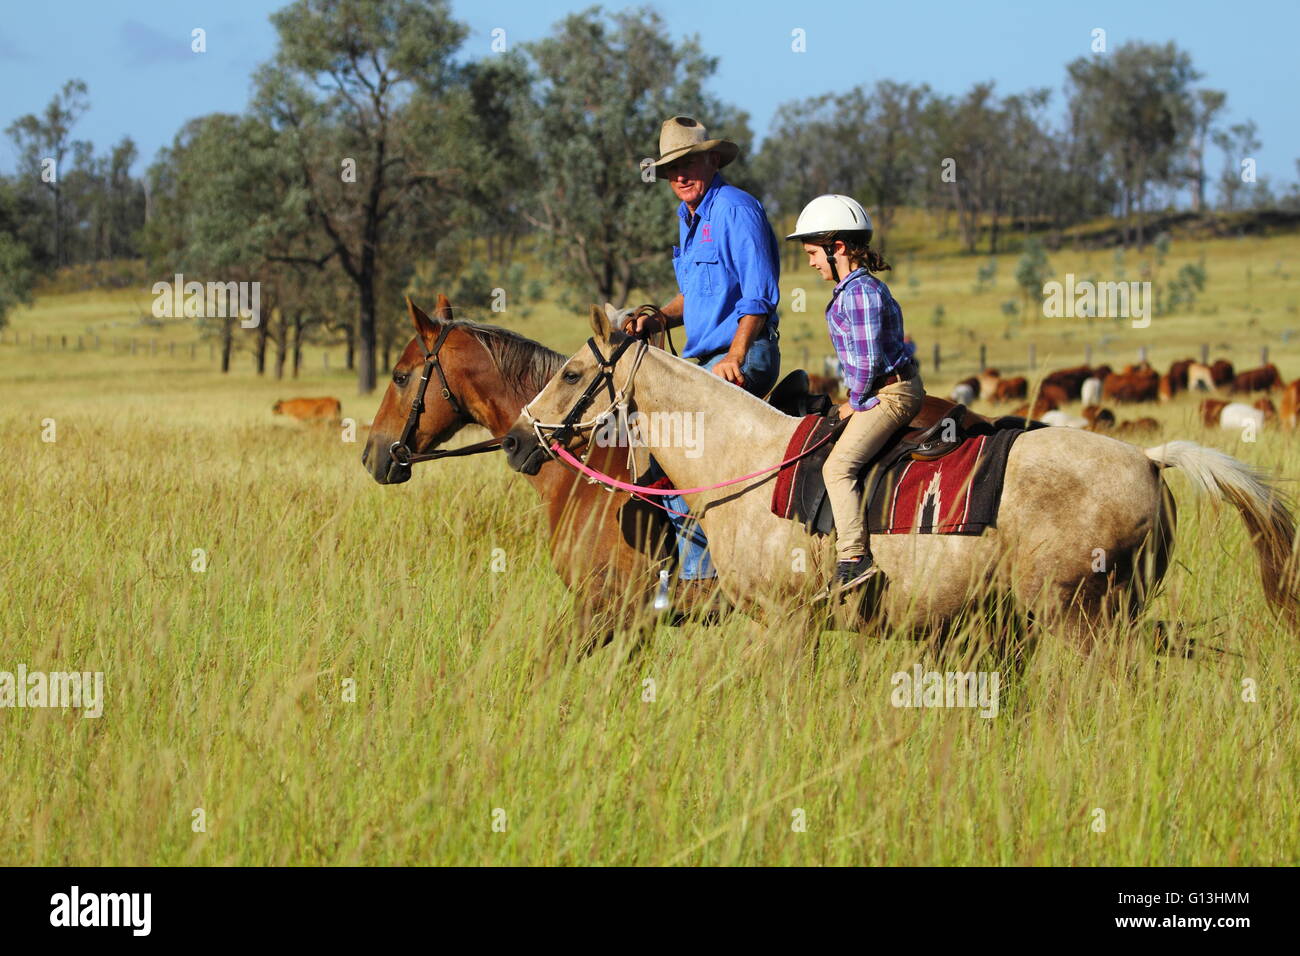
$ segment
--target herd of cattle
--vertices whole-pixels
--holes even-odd
[[[1300,410],[1300,378],[1287,385],[1273,363],[1237,373],[1230,361],[1221,359],[1209,365],[1187,359],[1175,361],[1163,375],[1145,361],[1114,372],[1107,364],[1095,367],[1081,366],[1055,371],[1044,376],[1030,403],[1030,382],[1024,377],[1002,377],[996,368],[958,383],[950,397],[955,401],[968,405],[978,399],[993,403],[1022,402],[1011,414],[1026,416],[1052,424],[1120,433],[1139,433],[1159,430],[1159,423],[1151,417],[1121,421],[1102,403],[1127,404],[1167,401],[1184,392],[1201,396],[1200,413],[1205,426],[1239,429],[1278,421],[1287,428],[1297,427]],[[1067,414],[1061,407],[1076,401],[1084,405],[1080,415]],[[1279,405],[1274,405],[1273,394],[1280,389]]]

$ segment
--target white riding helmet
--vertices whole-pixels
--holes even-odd
[[[851,197],[839,194],[826,194],[815,198],[806,205],[798,217],[794,233],[787,236],[787,240],[798,240],[813,241],[830,233],[861,233],[869,242],[873,229],[871,218],[864,207]]]

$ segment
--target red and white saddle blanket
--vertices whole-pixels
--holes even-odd
[[[871,495],[866,509],[870,534],[920,533],[978,535],[988,527],[995,527],[1007,459],[1013,442],[1026,430],[1023,419],[1006,417],[970,433],[957,448],[940,458],[928,461],[914,460],[907,454],[891,463],[893,444],[887,446],[860,478]],[[826,534],[833,530],[834,522],[820,471],[832,447],[829,442],[777,475],[770,509],[779,516],[802,521],[810,532]],[[836,422],[810,415],[800,423],[786,451],[787,459],[815,445]]]

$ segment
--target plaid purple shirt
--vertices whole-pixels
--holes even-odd
[[[883,281],[861,268],[849,274],[835,288],[825,313],[831,340],[841,362],[845,387],[849,394],[849,404],[855,410],[864,410],[878,404],[878,399],[867,393],[876,377],[890,374],[910,361],[913,353],[904,342],[902,310]]]

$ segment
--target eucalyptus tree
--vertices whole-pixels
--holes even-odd
[[[409,254],[407,212],[422,193],[455,192],[457,181],[473,176],[473,171],[456,165],[454,145],[429,138],[427,116],[450,109],[449,92],[463,84],[462,71],[453,60],[467,33],[442,0],[297,0],[271,16],[279,38],[277,54],[256,74],[256,113],[281,134],[308,196],[307,213],[329,241],[334,260],[355,289],[357,306],[358,388],[366,394],[376,385],[376,322],[380,273],[388,257]],[[431,200],[420,206],[424,216],[439,215]],[[423,228],[436,228],[437,223],[426,221]]]
[[[750,184],[743,161],[752,140],[745,115],[706,94],[704,83],[716,71],[717,59],[705,55],[696,38],[674,43],[662,18],[650,9],[604,14],[595,9],[564,18],[549,36],[526,47],[536,78],[528,132],[530,151],[536,163],[535,209],[525,210],[525,218],[542,233],[550,246],[552,272],[572,298],[606,300],[623,307],[634,290],[661,297],[673,287],[670,249],[677,236],[676,202],[664,183],[656,183],[640,164],[644,158],[656,156],[661,123],[673,114],[693,115],[708,128],[709,136],[731,139],[741,147],[741,160],[726,169],[727,179],[743,187]]]
[[[64,241],[63,177],[65,160],[75,144],[71,137],[71,129],[89,107],[87,87],[84,81],[71,78],[55,95],[41,115],[27,114],[13,121],[6,129],[20,156],[20,176],[30,184],[40,183],[51,195],[52,207],[53,264],[55,268],[65,264]]]
[[[1191,86],[1201,76],[1192,66],[1190,56],[1171,42],[1163,45],[1129,42],[1105,56],[1080,57],[1067,65],[1071,99],[1076,107],[1074,116],[1093,130],[1120,187],[1121,214],[1126,220],[1125,244],[1143,244],[1145,201],[1152,186],[1176,182],[1181,177],[1182,159],[1195,115]]]

